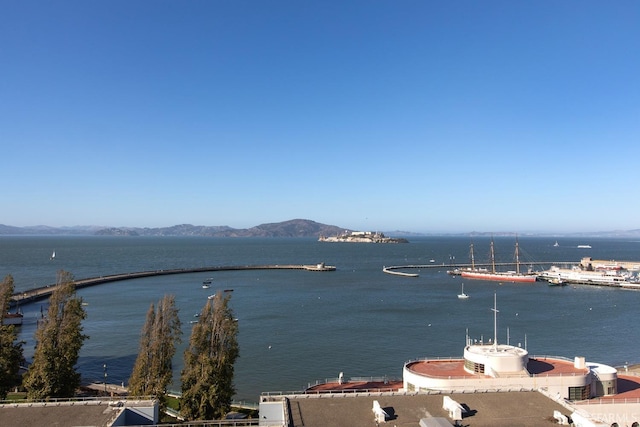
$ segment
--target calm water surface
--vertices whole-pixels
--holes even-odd
[[[470,238],[446,237],[414,237],[409,244],[388,245],[323,243],[310,239],[248,239],[112,237],[0,237],[0,242],[0,274],[14,276],[17,291],[54,283],[57,270],[65,269],[78,279],[118,273],[161,269],[254,264],[315,264],[321,261],[339,268],[334,272],[278,271],[238,271],[174,275],[124,281],[78,290],[88,312],[83,331],[90,336],[82,348],[79,367],[84,379],[102,381],[106,363],[109,382],[126,383],[136,357],[140,330],[149,306],[167,294],[175,294],[184,330],[183,340],[174,360],[176,380],[182,367],[182,354],[188,341],[193,315],[205,305],[207,296],[217,290],[233,289],[231,303],[239,324],[240,353],[235,378],[238,400],[256,401],[261,391],[298,390],[312,382],[327,378],[363,376],[401,377],[403,362],[418,357],[461,356],[467,329],[472,337],[488,339],[493,336],[493,297],[497,292],[499,341],[526,345],[530,353],[577,357],[617,365],[640,361],[640,332],[635,324],[640,292],[587,286],[548,287],[545,283],[517,284],[464,280],[468,300],[457,299],[463,279],[445,274],[450,261],[468,262]],[[520,238],[521,256],[527,262],[558,261],[578,262],[583,255],[599,259],[640,260],[640,241],[625,239],[557,239],[561,247],[553,247],[554,238]],[[25,322],[20,331],[28,358],[33,354],[33,333],[44,302],[24,306]],[[383,266],[409,264],[438,265],[434,268],[411,270],[420,274],[416,279],[382,274]],[[499,261],[513,261],[514,239],[498,238],[495,243]],[[474,238],[476,262],[488,261],[489,239]],[[200,283],[210,276],[214,281],[210,290],[203,290]],[[592,249],[577,249],[577,245],[590,244]],[[49,259],[55,249],[56,260]]]

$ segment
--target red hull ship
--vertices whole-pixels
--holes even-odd
[[[494,243],[491,240],[491,257],[492,271],[482,270],[475,269],[475,262],[473,252],[473,243],[471,246],[471,254],[472,268],[469,270],[460,270],[460,276],[470,279],[494,281],[517,282],[531,283],[537,281],[537,275],[533,273],[529,273],[525,274],[520,272],[519,249],[518,242],[516,238],[515,250],[516,271],[498,272],[495,269]]]

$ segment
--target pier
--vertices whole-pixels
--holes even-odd
[[[396,271],[396,270],[406,268],[416,268],[419,266],[391,266],[387,267],[383,267],[383,272],[389,274],[407,277],[419,277],[419,273],[408,273],[400,271]]]
[[[336,267],[319,263],[312,265],[298,264],[276,265],[254,265],[232,266],[218,266],[148,271],[117,274],[74,280],[76,289],[119,281],[156,276],[205,272],[226,271],[253,270],[301,270],[318,272],[335,271]],[[14,294],[11,299],[11,304],[23,304],[49,298],[53,291],[57,288],[57,284],[45,286],[31,289]]]
[[[445,268],[452,272],[462,269],[467,269],[472,267],[472,264],[451,264],[447,265],[430,263],[431,264],[411,265],[404,265],[383,267],[383,272],[389,274],[410,277],[419,277],[419,274],[415,273],[407,273],[398,270],[415,269],[440,269]],[[521,265],[534,266],[568,265],[576,265],[577,261],[550,261],[544,262],[521,263]],[[490,267],[494,266],[498,267],[502,267],[506,266],[511,267],[515,265],[512,261],[508,263],[497,263],[493,264],[489,263],[475,263],[473,267]]]

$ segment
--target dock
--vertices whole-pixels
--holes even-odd
[[[437,264],[431,263],[429,264],[418,264],[383,267],[383,272],[389,274],[407,277],[419,277],[419,274],[415,273],[409,273],[398,270],[417,269],[448,269],[448,273],[452,275],[459,275],[460,270],[467,268],[471,268],[473,264]],[[549,261],[545,262],[521,263],[521,265],[533,266],[534,265],[546,266],[557,265],[576,265],[577,261]],[[474,263],[474,267],[490,267],[493,265],[489,263]],[[513,261],[508,263],[498,263],[492,264],[497,267],[504,266],[514,266]]]

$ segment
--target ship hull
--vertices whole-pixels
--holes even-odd
[[[495,281],[514,282],[531,283],[536,281],[537,276],[533,275],[525,275],[514,273],[513,274],[507,273],[500,273],[478,272],[471,272],[463,271],[461,274],[462,277],[470,279],[481,280]]]
[[[23,317],[24,316],[20,313],[8,313],[3,316],[2,321],[2,325],[22,325]]]

